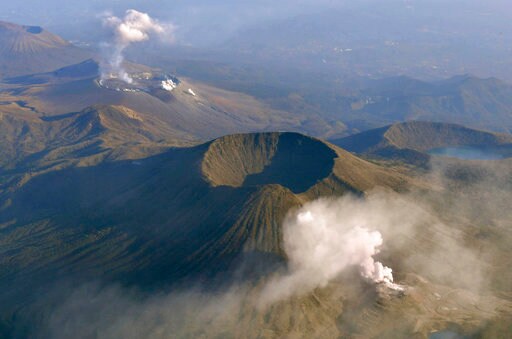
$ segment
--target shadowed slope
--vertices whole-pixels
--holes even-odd
[[[78,238],[76,245],[71,245],[78,256],[72,267],[67,265],[66,252],[55,249],[53,261],[40,266],[62,270],[103,271],[115,262],[119,267],[109,273],[139,282],[146,280],[156,282],[203,271],[216,271],[228,267],[231,261],[246,250],[282,254],[280,225],[288,210],[316,197],[328,195],[340,195],[348,191],[358,193],[380,186],[396,190],[406,189],[412,182],[409,178],[391,170],[374,165],[319,140],[293,133],[263,133],[223,137],[212,142],[191,148],[175,149],[154,157],[137,161],[122,161],[87,167],[71,168],[39,175],[23,185],[4,192],[0,197],[1,221],[6,236],[19,238],[12,245],[36,241],[28,230],[49,223],[54,230],[47,237],[57,238],[91,232],[99,235],[93,243],[107,251],[107,241],[118,241],[134,247],[115,258],[99,257],[100,251],[85,250],[90,246]],[[24,250],[8,266],[16,272],[16,262],[22,262],[28,248]],[[44,262],[46,246],[31,247]],[[276,174],[277,169],[286,174],[290,179]],[[46,245],[54,242],[44,236]],[[295,195],[293,190],[304,193]]]
[[[0,113],[0,175],[7,171],[23,172],[28,168],[32,174],[42,171],[53,166],[78,165],[88,165],[95,164],[107,159],[139,158],[160,152],[167,147],[186,144],[191,141],[191,137],[164,124],[156,117],[149,116],[144,118],[134,111],[122,106],[111,106],[97,105],[76,113],[51,117],[41,118],[33,114],[26,114]]]
[[[72,167],[42,174],[22,185],[0,193],[0,287],[5,291],[0,300],[7,315],[22,302],[29,304],[38,296],[39,288],[53,286],[61,279],[71,279],[79,283],[93,279],[151,288],[188,282],[187,278],[198,277],[206,280],[220,274],[225,278],[235,273],[232,268],[244,257],[243,278],[249,279],[274,269],[276,264],[285,261],[282,224],[286,214],[308,201],[324,196],[338,196],[348,192],[362,194],[376,187],[398,191],[405,190],[416,184],[412,179],[392,169],[372,164],[328,143],[295,133],[262,133],[222,137],[206,144],[188,148],[175,148],[156,156],[135,161],[114,161],[86,167]],[[329,304],[331,293],[320,296],[307,296],[277,304],[275,311],[265,317],[264,323],[282,322],[286,317],[281,312],[309,319],[311,328],[318,325],[318,319],[332,324],[331,331],[336,332],[335,320],[340,312],[339,307],[325,309],[318,304],[318,300]],[[118,120],[120,112],[91,114],[111,126],[118,124],[129,129],[133,121]],[[295,180],[288,182],[273,173],[271,168],[279,168]],[[303,176],[306,180],[298,195],[292,192]],[[288,333],[294,326],[284,326],[276,335]],[[259,176],[258,180],[247,182],[253,176]],[[102,130],[102,123],[91,130]]]

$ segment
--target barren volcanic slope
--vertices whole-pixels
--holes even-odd
[[[249,95],[223,90],[187,79],[181,79],[176,88],[171,91],[161,88],[161,77],[168,76],[160,70],[152,69],[143,65],[129,64],[127,69],[135,74],[152,74],[157,78],[149,84],[133,85],[119,82],[120,88],[107,88],[100,84],[97,62],[92,59],[46,73],[11,78],[1,83],[0,103],[13,112],[27,111],[45,116],[51,116],[80,111],[86,107],[99,104],[124,106],[136,112],[144,118],[155,118],[172,128],[186,133],[204,141],[231,133],[270,131],[281,130],[302,132],[318,136],[339,135],[344,129],[343,125],[328,121],[317,116],[311,117],[304,113],[297,114],[281,110],[274,109]],[[189,88],[195,95],[189,93]]]
[[[450,326],[472,331],[488,321],[509,314],[512,307],[504,298],[481,296],[461,287],[456,288],[433,275],[417,276],[418,256],[435,267],[448,258],[431,254],[438,240],[452,241],[450,232],[438,223],[421,224],[419,234],[396,236],[382,256],[397,269],[399,280],[409,287],[403,295],[383,293],[359,279],[334,282],[300,296],[292,296],[264,309],[255,307],[251,300],[257,298],[266,279],[264,275],[280,266],[288,254],[283,245],[283,219],[289,211],[321,196],[335,196],[350,192],[358,196],[365,195],[375,188],[401,192],[425,186],[399,172],[364,161],[337,147],[317,139],[294,133],[259,133],[226,136],[192,148],[177,148],[150,158],[110,162],[88,167],[73,167],[41,174],[0,194],[0,279],[2,314],[0,321],[0,334],[7,336],[45,337],[47,329],[61,337],[69,336],[76,328],[67,324],[51,329],[43,327],[60,316],[52,305],[60,303],[58,287],[63,279],[74,286],[97,279],[106,284],[116,282],[148,291],[153,287],[201,281],[212,284],[212,277],[224,272],[224,277],[239,276],[251,282],[234,314],[226,319],[221,317],[233,307],[222,308],[220,322],[205,320],[201,310],[209,305],[203,303],[195,310],[193,294],[181,306],[165,305],[165,297],[158,297],[159,308],[171,312],[175,307],[190,315],[174,328],[172,319],[149,316],[148,321],[161,320],[148,330],[154,334],[161,325],[170,327],[162,332],[183,337],[297,337],[355,335],[366,337],[426,336],[432,330]],[[117,333],[102,328],[105,318],[115,322],[114,313],[93,307],[94,316],[75,334],[80,338],[96,333],[101,338],[115,337]],[[486,247],[494,238],[500,229],[488,231],[477,243]],[[86,298],[95,305],[109,304],[110,295]],[[126,337],[145,336],[145,324],[139,324],[135,333],[126,333]],[[63,311],[66,319],[89,314],[79,306],[79,313]],[[243,267],[233,271],[240,259],[245,258]],[[73,299],[71,306],[74,310],[81,301]],[[123,314],[129,317],[134,311],[123,309]],[[396,228],[398,232],[406,232],[400,223]],[[137,322],[146,318],[142,315],[132,320]]]
[[[31,177],[51,170],[60,169],[70,166],[90,166],[106,160],[133,159],[144,157],[161,152],[173,146],[191,145],[194,139],[185,133],[175,130],[152,116],[142,117],[135,112],[122,106],[103,106],[99,105],[87,108],[80,112],[50,117],[41,117],[32,113],[0,113],[0,190],[6,187],[11,180],[26,180]]]
[[[61,38],[37,26],[22,26],[5,22],[0,22],[0,78],[50,71],[61,67],[82,61],[90,57],[91,53],[77,48]]]
[[[2,286],[9,286],[16,281],[23,290],[14,289],[4,295],[3,305],[27,291],[31,282],[49,284],[48,278],[75,275],[81,279],[101,276],[108,280],[115,279],[140,285],[169,283],[180,277],[202,273],[216,273],[229,267],[234,259],[245,250],[277,256],[282,255],[280,225],[288,210],[320,195],[341,194],[346,191],[357,193],[379,186],[402,190],[408,188],[408,179],[402,175],[361,160],[342,150],[315,139],[292,133],[270,133],[227,136],[193,148],[172,150],[154,157],[135,161],[121,161],[89,167],[71,168],[40,175],[1,194],[1,224],[2,263],[0,275]]]
[[[387,187],[395,190],[405,190],[409,185],[409,179],[397,172],[368,163],[342,150],[316,139],[293,133],[265,133],[227,136],[196,147],[175,149],[153,157],[136,161],[120,161],[89,167],[71,168],[38,176],[12,192],[3,194],[4,206],[2,210],[2,225],[12,225],[3,229],[16,232],[22,224],[27,226],[31,223],[48,217],[54,221],[56,215],[64,213],[67,218],[106,220],[113,218],[119,223],[134,226],[122,228],[138,232],[144,228],[161,236],[150,237],[153,241],[185,229],[192,233],[202,230],[212,235],[205,234],[196,241],[215,240],[216,236],[223,236],[222,227],[232,227],[233,223],[240,222],[239,213],[253,216],[245,222],[255,227],[272,226],[258,212],[246,210],[257,208],[258,204],[248,203],[248,200],[268,199],[274,195],[294,204],[325,194],[340,194],[346,191],[360,193],[377,186]],[[234,253],[242,249],[242,240],[229,250]],[[275,214],[282,217],[291,205],[287,205]],[[272,209],[280,204],[270,198]],[[17,214],[24,210],[29,210],[34,213]],[[260,209],[260,213],[269,213],[267,209]],[[263,238],[264,242],[278,241]],[[92,186],[90,180],[98,180]],[[272,224],[281,221],[278,217]],[[81,192],[77,196],[71,192]],[[143,219],[144,225],[137,223]],[[168,270],[169,275],[176,274]],[[53,199],[46,199],[51,194]]]

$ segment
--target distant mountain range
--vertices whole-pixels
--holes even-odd
[[[324,70],[312,71],[268,65],[237,66],[211,62],[191,61],[178,63],[179,72],[198,80],[233,91],[239,91],[253,96],[276,109],[322,118],[327,121],[343,123],[346,128],[344,136],[406,120],[417,120],[455,123],[478,129],[509,133],[512,129],[512,84],[493,78],[484,79],[469,75],[461,75],[438,81],[426,81],[403,76],[376,78],[345,76]],[[336,137],[330,134],[329,138]]]
[[[474,128],[509,133],[512,129],[512,86],[497,79],[481,79],[467,75],[436,82],[426,82],[402,76],[377,80],[362,78],[351,78],[340,82],[337,75],[302,74],[274,73],[269,67],[266,72],[254,74],[257,70],[247,68],[236,70],[213,64],[203,65],[197,62],[180,67],[183,73],[207,82],[211,85],[185,77],[180,89],[171,95],[162,91],[131,93],[110,91],[97,85],[99,66],[90,54],[43,30],[36,34],[29,32],[30,27],[4,23],[6,33],[0,37],[3,46],[28,46],[26,51],[21,47],[11,47],[14,52],[32,54],[31,50],[38,50],[34,61],[11,55],[9,51],[0,51],[0,61],[14,71],[18,62],[23,64],[23,74],[4,74],[0,90],[0,103],[20,102],[42,115],[53,115],[81,111],[87,107],[99,104],[124,106],[141,114],[159,115],[160,120],[196,138],[204,140],[231,133],[281,130],[294,131],[325,138],[336,138],[401,121],[416,120],[456,123]],[[63,56],[62,48],[81,52],[66,60],[44,56],[57,51]],[[157,70],[143,65],[126,63],[131,72],[149,72]],[[40,60],[58,61],[36,69],[29,68]],[[197,88],[200,95],[192,100],[187,93],[188,88]]]
[[[497,79],[481,79],[467,75],[457,76],[443,81],[430,83],[416,80],[405,77],[391,78],[368,82],[360,92],[361,99],[351,103],[350,120],[384,121],[391,122],[395,121],[416,120],[456,123],[477,128],[509,133],[512,129],[512,86]]]

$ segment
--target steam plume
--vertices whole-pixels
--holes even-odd
[[[392,272],[374,258],[385,240],[387,252],[396,255],[395,265],[400,265],[401,272],[413,274],[412,279],[404,278],[417,292],[426,296],[441,287],[458,291],[436,301],[428,297],[438,307],[451,307],[448,319],[466,322],[471,308],[476,319],[486,319],[491,313],[484,311],[490,302],[495,303],[494,296],[484,299],[459,292],[465,289],[491,294],[487,284],[489,277],[502,276],[503,286],[508,289],[507,275],[503,275],[502,266],[491,276],[484,274],[485,263],[496,259],[496,246],[467,247],[456,223],[446,224],[439,219],[437,213],[414,196],[374,190],[363,199],[346,196],[335,199],[321,199],[307,204],[287,217],[283,225],[284,247],[290,264],[288,272],[274,275],[262,288],[236,282],[227,290],[213,293],[202,289],[161,293],[143,297],[125,288],[114,287],[98,288],[88,285],[73,289],[72,293],[53,307],[38,333],[42,333],[41,338],[138,338],[225,337],[227,332],[241,336],[259,331],[261,335],[268,334],[268,328],[276,328],[276,333],[288,334],[293,330],[300,330],[312,337],[326,337],[327,330],[314,312],[325,308],[324,302],[305,306],[314,321],[289,321],[293,314],[289,310],[299,306],[293,302],[266,309],[271,303],[298,294],[306,294],[317,287],[323,287],[350,268],[357,270],[363,278],[394,288],[401,288],[391,282]],[[504,182],[499,181],[500,188],[507,187],[507,192],[488,191],[493,203],[485,207],[492,208],[497,204],[503,211],[485,210],[491,215],[507,222],[511,219],[507,203],[510,199],[511,179],[508,171]],[[432,324],[440,324],[440,314],[415,307],[422,299],[411,299],[411,306],[399,305],[410,310],[411,316],[400,319],[400,323],[415,326],[417,318],[425,319],[425,327],[430,332]],[[453,210],[443,198],[443,216],[461,213],[462,198],[470,206],[482,206],[482,200],[468,201],[463,196]],[[338,307],[340,314],[346,312],[360,314],[368,308],[343,309],[348,303]],[[348,300],[361,297],[339,285]],[[479,185],[468,192],[471,197],[478,197],[483,188]],[[333,317],[333,336],[341,336],[336,331],[339,321]],[[496,239],[492,239],[477,244],[496,244]],[[506,249],[508,237],[503,236],[502,246]],[[487,190],[491,185],[486,179],[482,184]],[[322,300],[333,300],[334,296],[329,294]],[[463,306],[458,310],[452,306],[459,303]],[[503,167],[495,175],[503,176]],[[265,312],[255,312],[258,306]],[[343,283],[350,283],[350,279],[344,279]]]
[[[131,84],[132,80],[122,65],[124,58],[123,52],[130,44],[148,40],[153,35],[164,37],[169,41],[173,41],[173,35],[175,28],[172,24],[163,24],[152,18],[146,13],[139,12],[133,9],[128,9],[123,19],[111,15],[103,17],[103,25],[111,29],[113,34],[113,42],[105,44],[108,50],[106,61],[102,67],[102,78],[106,77],[110,74]]]
[[[263,303],[269,303],[288,297],[293,293],[307,292],[317,287],[324,287],[330,281],[336,278],[344,271],[350,268],[357,268],[363,278],[376,283],[381,283],[391,288],[401,290],[400,286],[393,283],[392,269],[373,259],[383,244],[383,238],[380,232],[375,229],[383,226],[389,228],[391,221],[381,210],[382,206],[369,201],[360,201],[354,198],[344,198],[336,200],[321,199],[307,204],[299,210],[297,214],[287,217],[284,224],[284,246],[289,262],[289,274],[273,279],[263,290]]]

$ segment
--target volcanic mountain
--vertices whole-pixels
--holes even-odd
[[[58,36],[51,33],[38,26],[23,26],[6,22],[0,22],[0,78],[2,78],[49,71],[85,60],[91,56],[91,53],[76,47]]]
[[[134,160],[121,160],[80,167],[55,168],[23,182],[12,184],[0,194],[0,287],[4,292],[1,296],[0,334],[12,335],[26,332],[33,323],[32,305],[37,308],[37,300],[63,279],[78,284],[100,277],[105,282],[114,282],[147,290],[157,287],[188,282],[193,277],[210,283],[213,276],[239,274],[233,270],[242,259],[245,267],[244,279],[270,271],[286,259],[283,243],[282,221],[288,212],[318,197],[338,196],[349,192],[362,197],[375,188],[398,192],[428,187],[395,169],[370,163],[324,141],[295,133],[256,133],[230,135],[193,147],[172,149],[151,157]],[[306,334],[321,330],[330,337],[341,334],[338,325],[364,335],[379,333],[391,338],[399,331],[411,334],[420,301],[424,318],[444,322],[462,315],[457,311],[451,316],[435,314],[439,302],[427,297],[436,291],[455,293],[450,288],[438,286],[414,275],[407,275],[402,279],[416,288],[403,299],[378,299],[367,287],[338,283],[303,296],[284,301],[264,312],[244,305],[234,323],[195,323],[195,317],[186,318],[185,336],[237,333],[245,337],[255,338],[267,333],[269,337],[276,338],[296,331],[295,321],[299,321]],[[119,108],[85,110],[80,116],[87,117],[88,133],[120,125],[127,129],[138,121],[136,116]],[[411,243],[402,258],[420,254],[429,257],[434,242],[429,232],[439,232],[436,225],[424,228],[417,238],[401,238],[396,241]],[[480,320],[481,312],[470,304],[472,296],[458,295],[451,297]],[[494,314],[494,307],[506,307],[506,302],[484,299],[489,314]],[[353,288],[366,289],[361,300],[352,300]],[[411,269],[406,260],[396,258],[393,263],[405,270]],[[397,316],[406,322],[398,328],[387,326]],[[428,320],[417,331],[427,334],[432,322]],[[121,113],[131,119],[121,118]]]
[[[126,281],[160,283],[208,270],[217,272],[227,267],[244,249],[278,255],[282,253],[280,224],[288,210],[318,196],[352,192],[358,195],[376,186],[405,191],[412,183],[409,178],[395,171],[374,165],[320,140],[293,133],[264,133],[227,136],[192,148],[178,148],[146,159],[117,161],[88,167],[74,167],[50,171],[4,190],[0,201],[2,238],[19,239],[5,243],[4,253],[12,253],[1,272],[2,281],[11,281],[22,271],[42,280],[49,272],[53,274],[86,272],[121,278]],[[40,237],[35,246],[25,246],[34,239]],[[63,241],[69,245],[60,246]]]
[[[428,162],[429,157],[427,152],[431,150],[450,147],[459,147],[463,146],[496,151],[506,157],[511,156],[512,142],[512,136],[508,134],[501,134],[471,129],[460,125],[444,123],[436,123],[420,121],[409,121],[411,122],[398,123],[384,127],[367,131],[332,141],[336,145],[355,153],[373,157],[388,158],[400,160],[411,163],[422,164]]]
[[[188,79],[180,79],[176,88],[171,91],[161,88],[161,80],[152,80],[149,86],[145,83],[137,88],[107,88],[100,83],[98,63],[91,58],[83,62],[65,67],[49,72],[11,78],[1,83],[0,100],[6,110],[16,114],[29,112],[41,116],[53,116],[82,111],[84,108],[100,104],[105,105],[123,106],[136,112],[144,119],[157,119],[168,127],[204,141],[227,134],[238,133],[283,130],[301,132],[319,136],[339,133],[344,127],[340,124],[330,122],[303,114],[297,114],[282,110],[274,109],[251,96],[221,89]],[[144,65],[129,64],[127,68],[137,74],[154,74],[158,77],[166,75],[160,70],[152,69]],[[119,86],[130,86],[119,82]],[[190,94],[189,89],[193,91],[194,95]]]

